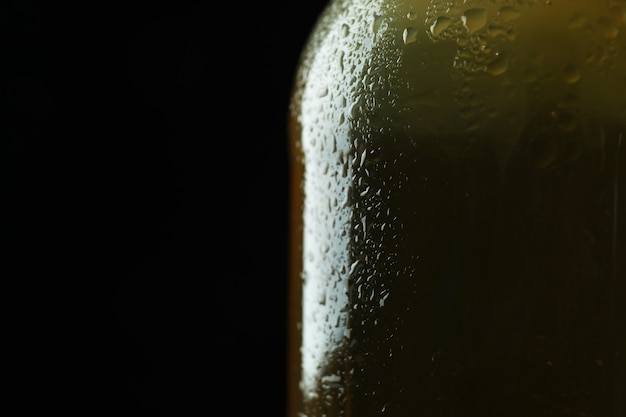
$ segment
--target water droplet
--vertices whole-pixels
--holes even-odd
[[[607,39],[612,39],[617,37],[619,30],[612,20],[606,17],[602,17],[598,20],[598,24],[600,29],[600,33]]]
[[[443,16],[441,16],[436,19],[430,27],[430,31],[434,36],[438,36],[450,26],[451,20],[450,18]]]
[[[498,12],[498,15],[502,21],[508,22],[516,19],[520,17],[521,16],[521,12],[517,9],[511,6],[505,6],[501,8],[500,8]]]
[[[349,274],[351,276],[355,274],[358,270],[361,265],[361,264],[360,260],[357,260],[353,262],[350,267]]]
[[[563,72],[563,77],[565,82],[569,84],[573,84],[577,83],[580,79],[580,74],[577,67],[576,67],[572,65],[567,65],[569,66],[566,66]]]
[[[489,74],[494,75],[500,75],[504,73],[508,70],[509,66],[509,58],[508,54],[504,53],[498,53],[496,58],[492,61],[486,66],[486,70]]]
[[[415,20],[417,17],[417,13],[413,11],[409,11],[407,14],[407,19],[411,20]]]
[[[386,25],[384,23],[384,16],[380,15],[375,15],[374,18],[372,26],[372,30],[375,34],[386,29]]]
[[[487,14],[485,9],[470,9],[466,10],[461,19],[469,34],[474,34],[485,26],[487,22]]]
[[[346,24],[343,24],[341,29],[341,33],[343,37],[345,37],[349,36],[350,32],[350,26]]]
[[[568,28],[573,29],[579,29],[583,27],[586,21],[586,17],[582,14],[581,13],[577,13],[569,19],[568,24]]]
[[[320,85],[317,92],[317,96],[321,98],[322,97],[324,97],[328,95],[329,91],[327,87],[327,86],[322,85],[321,87]]]
[[[490,37],[508,37],[508,33],[506,28],[499,26],[489,26],[487,32]]]
[[[416,28],[412,27],[408,27],[404,29],[403,34],[403,40],[405,44],[409,44],[415,42],[417,39],[418,32]]]

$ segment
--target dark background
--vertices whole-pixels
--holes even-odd
[[[83,415],[188,415],[184,410],[195,410],[190,415],[285,415],[285,372],[288,163],[286,127],[287,104],[297,57],[325,1],[247,2],[224,5],[219,2],[95,2],[67,3],[15,0],[3,3],[3,97],[9,99],[2,122],[4,271],[2,293],[5,309],[3,338],[5,390],[1,407],[17,407],[12,416],[28,415],[36,409]]]

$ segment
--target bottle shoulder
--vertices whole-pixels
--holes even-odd
[[[324,10],[303,51],[295,79],[292,111],[299,114],[332,108],[343,109],[344,117],[352,117],[353,113],[375,108],[378,117],[397,117],[401,112],[418,110],[422,120],[448,119],[441,128],[455,128],[447,114],[461,115],[464,109],[473,106],[472,101],[481,101],[486,113],[495,110],[517,112],[522,105],[529,111],[545,102],[561,105],[574,97],[584,101],[584,106],[615,112],[613,118],[626,117],[626,55],[626,3],[617,1],[600,4],[586,0],[541,2],[495,1],[388,1],[334,0]]]

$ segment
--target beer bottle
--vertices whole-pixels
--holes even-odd
[[[626,417],[626,0],[330,0],[309,36],[295,75],[289,114],[291,164],[288,417]]]

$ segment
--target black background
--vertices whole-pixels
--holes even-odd
[[[95,2],[65,3],[15,0],[4,3],[3,97],[9,98],[2,125],[4,246],[3,301],[4,307],[5,389],[2,407],[18,407],[9,415],[20,416],[39,409],[67,414],[144,415],[284,415],[287,245],[288,154],[286,130],[287,103],[298,55],[325,1],[283,2],[266,1],[225,4],[218,2]]]

